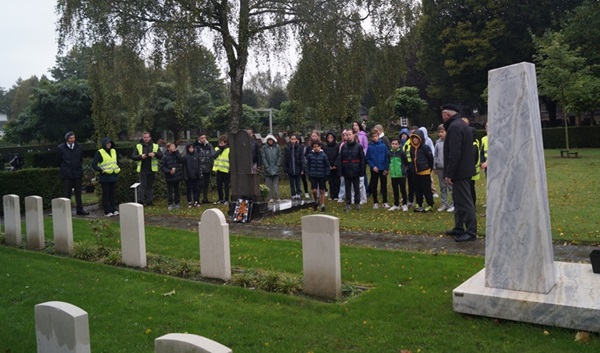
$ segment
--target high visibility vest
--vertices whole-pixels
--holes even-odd
[[[103,161],[97,165],[103,170],[104,173],[109,174],[116,174],[120,172],[120,169],[117,163],[117,153],[115,149],[110,149],[110,156],[104,149],[100,149],[99,152],[102,157]]]
[[[411,163],[412,161],[412,159],[410,153],[411,144],[410,143],[410,139],[408,139],[402,147],[407,159],[408,163]]]
[[[216,172],[219,171],[226,173],[229,173],[230,167],[229,158],[229,154],[230,150],[228,146],[215,160],[214,163],[213,168],[212,170]],[[217,147],[216,150],[220,149],[221,148]]]
[[[151,161],[151,170],[154,172],[158,172],[159,167],[158,160],[155,156]],[[142,156],[142,144],[137,144],[136,146],[138,154]],[[152,150],[152,152],[156,154],[158,150],[159,146],[158,145],[153,143]],[[137,162],[137,172],[139,173],[141,170],[141,165],[142,161],[141,160]]]
[[[479,180],[480,176],[480,162],[481,158],[480,157],[481,153],[479,140],[476,139],[473,143],[473,147],[474,145],[477,149],[477,159],[475,162],[475,169],[476,173],[475,174],[472,178],[472,180]]]
[[[487,135],[481,138],[481,147],[483,155],[483,156],[485,159],[485,161],[487,161],[488,155],[488,137]]]

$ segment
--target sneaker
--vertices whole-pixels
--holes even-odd
[[[175,207],[176,209],[180,209],[181,208],[180,204],[176,204]]]
[[[339,203],[343,203],[346,201],[342,198],[341,198],[336,201]]]
[[[336,198],[331,199],[334,201],[338,201],[338,200],[337,196]]]
[[[224,202],[222,200],[218,200],[213,203],[216,205],[221,204]]]
[[[384,203],[383,206],[383,208],[387,209],[391,207],[390,206],[388,203]]]
[[[211,202],[207,199],[203,199],[202,201],[201,199],[201,203],[206,204],[210,203]]]
[[[414,203],[410,202],[408,202],[407,205],[408,208],[410,208],[414,206]]]
[[[402,211],[404,212],[408,211],[408,206],[407,205],[403,205],[402,207]]]
[[[416,207],[415,209],[414,207],[414,212],[416,212],[420,213],[425,212],[425,208],[423,207]]]
[[[322,205],[321,206],[320,210],[323,214],[325,211],[325,205],[324,204]]]
[[[374,203],[373,208],[374,209],[379,209],[380,207],[378,203]]]
[[[451,206],[445,211],[450,212],[454,212],[455,209],[454,206]]]
[[[188,208],[192,208],[192,203],[190,202],[188,202],[187,206]]]
[[[273,199],[269,199],[268,203],[272,203],[275,201]]]
[[[168,205],[168,210],[171,211],[173,210],[173,205]]]
[[[433,212],[433,208],[432,206],[429,206],[425,207],[423,212]]]
[[[105,217],[111,217],[115,214],[111,213],[107,213],[106,212]]]
[[[394,206],[391,207],[387,210],[390,211],[395,211],[400,209],[399,207],[394,205]]]
[[[439,212],[441,212],[447,209],[447,205],[443,205],[445,204],[441,205],[437,210]]]
[[[80,215],[85,216],[90,214],[90,213],[84,210],[79,210],[81,211],[76,211],[76,215]]]
[[[226,201],[221,202],[225,205],[229,205],[229,203],[230,202]]]
[[[361,208],[360,204],[357,204],[355,207],[356,210],[359,211],[360,211],[360,206]]]
[[[115,216],[119,215],[119,212],[118,211],[114,211],[113,214],[113,216]]]
[[[351,210],[351,207],[348,203],[345,208],[345,211],[348,212]]]
[[[305,198],[308,199],[310,198],[309,193],[305,193]]]
[[[432,196],[434,197],[432,198],[437,198],[440,196],[436,193],[435,192]]]
[[[325,197],[328,197],[329,193],[328,195],[328,191],[325,192]]]
[[[196,207],[201,207],[201,204],[199,202],[195,202],[193,206]]]

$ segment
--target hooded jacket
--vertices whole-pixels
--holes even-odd
[[[264,168],[264,175],[271,177],[279,175],[279,169],[281,162],[281,150],[276,138],[272,134],[268,134],[266,138],[266,143],[262,146],[261,151],[261,161]],[[274,142],[271,147],[268,142],[270,139]]]
[[[294,144],[288,143],[285,149],[284,168],[285,173],[291,176],[300,176],[304,171],[304,146],[299,143]]]
[[[179,182],[183,180],[183,159],[177,149],[173,152],[165,152],[161,161],[160,167],[161,171],[165,174],[165,178],[167,183],[175,183]],[[175,168],[175,173],[171,174],[172,168]]]
[[[323,147],[323,150],[327,156],[329,163],[330,167],[335,166],[335,163],[339,154],[339,149],[340,151],[339,145],[336,141],[335,135],[332,131],[328,132],[325,138],[326,143]],[[333,136],[333,141],[330,143],[327,139],[329,135]]]
[[[212,171],[214,160],[213,161],[214,147],[208,141],[204,144],[198,141],[194,142],[195,152],[198,154],[200,166],[203,174],[208,174]]]
[[[367,150],[366,161],[371,169],[378,168],[380,172],[384,171],[389,169],[389,163],[388,148],[381,139],[376,143],[371,141]]]
[[[433,152],[434,148],[434,144],[430,137],[429,138],[427,129],[425,127],[421,127],[417,130],[420,130],[423,134],[425,144],[429,147],[432,152]]]
[[[427,175],[431,174],[431,170],[433,166],[433,154],[431,149],[424,142],[425,139],[423,135],[423,131],[419,129],[414,132],[410,137],[411,142],[411,147],[410,152],[411,158],[414,168],[415,173],[418,175]],[[420,142],[418,144],[414,144],[412,140],[416,136]]]
[[[400,147],[402,147],[408,140],[408,136],[409,138],[410,133],[408,128],[405,127],[401,129],[398,136],[399,136],[400,140]],[[407,137],[403,139],[402,136],[402,134],[405,134],[406,136]]]
[[[105,172],[101,166],[105,161],[103,157],[102,150],[110,156],[114,156],[118,163],[118,160],[114,142],[108,137],[104,137],[101,141],[101,147],[96,153],[92,162],[92,168],[99,172],[99,183],[110,183],[118,181],[118,175],[119,169],[111,173]],[[109,149],[106,145],[111,142],[111,146]]]
[[[189,153],[189,147],[194,145],[192,144],[188,144],[185,149],[186,153],[183,157],[183,176],[184,180],[196,180],[202,178],[202,173],[199,154],[198,154],[195,149],[193,153]]]

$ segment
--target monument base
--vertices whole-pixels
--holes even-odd
[[[270,203],[261,201],[262,202],[254,202],[251,216],[251,220],[257,220],[261,218],[292,212],[299,210],[308,208],[313,206],[314,202],[305,200],[297,200],[284,199]],[[231,202],[229,205],[229,210],[228,215],[232,217],[235,210],[235,202]]]
[[[600,332],[600,275],[594,274],[589,264],[583,264],[560,262],[554,262],[557,276],[557,284],[546,294],[535,293],[485,287],[485,268],[453,290],[453,308],[456,312],[481,316],[546,325],[593,332]]]

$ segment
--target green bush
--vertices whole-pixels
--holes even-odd
[[[51,200],[58,197],[62,197],[62,182],[61,182],[58,168],[32,168],[9,172],[0,171],[0,195],[14,194],[19,196],[22,211],[24,208],[24,201],[25,197],[34,195],[42,197],[43,201],[43,207],[46,209],[51,207]],[[0,203],[0,210],[3,215],[3,203]]]

